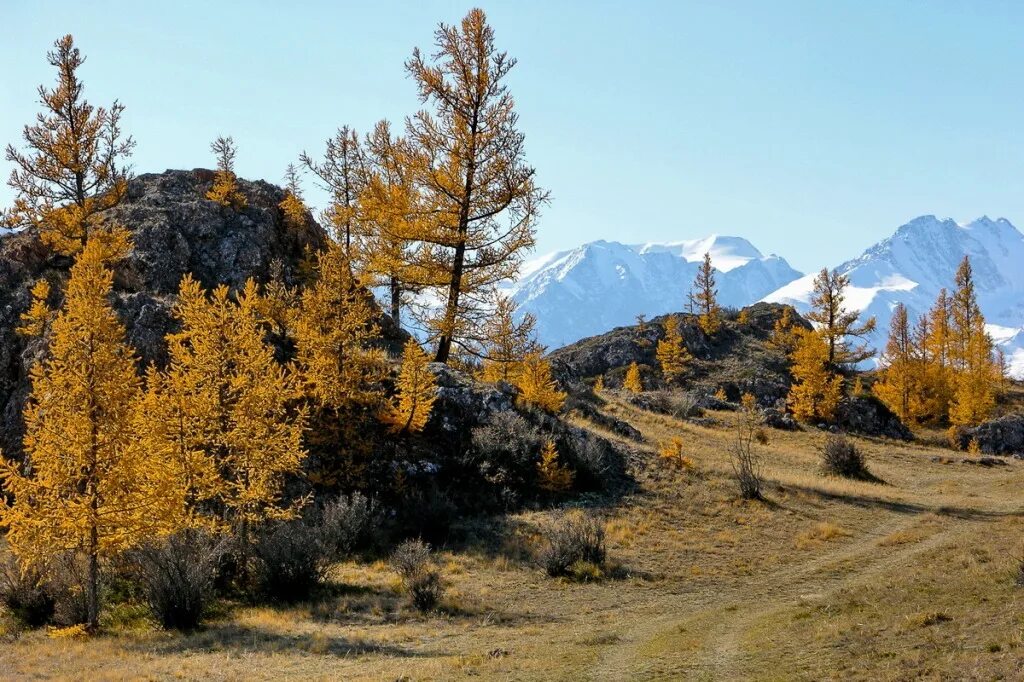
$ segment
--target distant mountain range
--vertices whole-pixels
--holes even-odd
[[[804,312],[808,308],[814,273],[802,275],[777,255],[764,256],[745,238],[714,235],[701,239],[662,244],[629,245],[601,240],[532,260],[509,291],[522,310],[536,315],[539,340],[553,348],[633,322],[638,314],[652,316],[686,309],[686,295],[704,253],[709,252],[718,277],[719,298],[722,305],[740,307],[760,300],[787,303]],[[1024,235],[1007,220],[984,217],[965,224],[929,215],[914,219],[858,256],[835,267],[851,279],[846,304],[878,319],[878,330],[872,341],[877,348],[884,344],[892,309],[902,301],[914,317],[928,310],[942,287],[952,288],[954,272],[965,254],[970,256],[976,277],[979,300],[989,326],[989,332],[1006,353],[1014,376],[1024,376]]]

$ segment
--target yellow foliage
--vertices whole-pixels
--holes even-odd
[[[741,326],[745,326],[749,324],[750,318],[747,308],[740,309],[737,319],[737,324]]]
[[[791,369],[794,379],[787,401],[796,418],[803,421],[819,419],[828,420],[832,418],[842,396],[842,378],[830,371],[829,360],[829,346],[821,334],[814,331],[800,330],[798,344],[791,357],[793,365]]]
[[[306,386],[305,392],[325,407],[338,408],[361,405],[377,408],[383,398],[380,382],[387,369],[387,357],[370,345],[380,332],[373,320],[374,309],[370,295],[362,286],[363,282],[352,272],[351,261],[339,245],[332,243],[317,259],[317,280],[303,291],[293,330],[296,346],[298,363]]]
[[[826,268],[821,270],[814,280],[814,288],[811,300],[812,309],[806,315],[807,319],[814,324],[827,345],[827,362],[830,371],[836,371],[842,365],[853,365],[871,357],[875,352],[865,344],[853,346],[850,339],[863,338],[874,331],[876,324],[874,317],[858,325],[859,311],[848,311],[844,305],[846,288],[849,284],[849,278],[835,270],[830,271]]]
[[[291,230],[296,231],[302,229],[306,224],[306,218],[308,210],[303,200],[299,180],[299,174],[294,164],[289,164],[286,170],[286,189],[285,198],[279,203],[284,219],[285,225]]]
[[[679,328],[679,319],[673,315],[666,320],[665,327],[665,338],[657,342],[656,356],[666,379],[671,382],[676,380],[681,376],[692,357],[685,346]]]
[[[541,354],[540,350],[533,350],[527,354],[522,363],[522,368],[515,380],[515,384],[521,392],[519,398],[523,403],[534,406],[551,413],[560,413],[566,399],[566,393],[558,390],[556,381],[551,377],[551,369],[550,364]]]
[[[559,455],[554,442],[549,439],[545,443],[541,452],[541,457],[537,465],[539,485],[543,490],[553,493],[563,492],[571,489],[574,479],[574,473],[560,462]]]
[[[247,204],[247,199],[239,190],[234,170],[234,159],[237,152],[233,138],[229,137],[218,137],[211,145],[211,149],[217,157],[217,170],[211,190],[207,193],[206,198],[224,206],[239,210],[245,208]]]
[[[30,309],[20,316],[21,324],[16,330],[18,334],[30,337],[39,337],[43,335],[55,313],[49,306],[47,302],[51,291],[51,287],[48,281],[43,278],[36,282],[31,290],[32,302]]]
[[[604,391],[604,382],[603,375],[598,375],[595,379],[593,385],[593,391],[596,393],[600,393]]]
[[[662,443],[659,448],[659,456],[661,460],[669,464],[680,467],[685,470],[692,470],[694,467],[694,461],[684,453],[684,441],[681,437],[673,436],[669,440]]]
[[[772,347],[784,353],[788,356],[794,351],[800,338],[795,327],[794,329],[792,316],[793,310],[791,306],[785,306],[780,317],[776,319],[768,343]]]
[[[628,368],[623,381],[623,387],[627,390],[634,393],[639,393],[644,390],[638,365],[634,360]]]
[[[398,402],[383,413],[383,421],[389,425],[393,433],[415,433],[423,429],[429,419],[432,407],[436,399],[436,379],[428,367],[430,360],[416,341],[410,338],[406,343],[403,352],[403,359],[397,385]]]
[[[713,335],[718,331],[721,325],[720,309],[717,300],[717,290],[715,286],[715,278],[711,260],[710,253],[705,253],[704,258],[695,279],[690,296],[691,304],[695,306],[698,316],[698,321],[701,328],[707,335]]]
[[[884,365],[880,375],[880,380],[875,383],[873,390],[880,400],[884,403],[905,423],[910,424],[917,420],[922,414],[921,396],[922,366],[916,355],[905,306],[899,304],[894,311],[891,321],[889,338],[882,359]]]
[[[13,502],[0,508],[0,525],[7,527],[7,541],[21,562],[43,567],[56,553],[82,551],[89,560],[88,593],[90,627],[98,624],[98,562],[146,538],[175,528],[183,503],[166,493],[172,475],[159,455],[139,446],[131,416],[141,391],[134,352],[124,341],[124,330],[109,301],[114,276],[103,264],[102,248],[89,241],[71,270],[63,307],[52,323],[48,358],[31,369],[32,394],[25,410],[26,432],[23,444],[31,466],[25,474],[13,463],[3,463],[0,476]]]
[[[728,399],[727,393],[723,387],[718,387],[714,395],[715,399],[722,402],[726,402]]]
[[[515,321],[515,303],[509,298],[500,296],[492,315],[484,322],[482,332],[484,339],[484,357],[481,376],[484,381],[494,382],[501,381],[515,383],[516,377],[522,370],[523,359],[532,351],[539,349],[533,338],[535,319],[533,315],[527,313],[519,323]]]

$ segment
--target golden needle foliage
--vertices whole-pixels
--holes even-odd
[[[809,321],[816,326],[825,341],[827,348],[827,362],[831,371],[838,371],[843,365],[854,365],[869,358],[874,354],[874,350],[863,344],[856,346],[851,345],[850,338],[863,338],[875,330],[876,323],[874,318],[869,318],[865,323],[858,325],[859,311],[848,311],[844,305],[846,288],[849,284],[848,277],[833,270],[822,269],[813,282],[814,288],[811,300],[811,309],[806,316]]]
[[[625,375],[623,383],[623,387],[627,390],[634,393],[639,393],[644,390],[638,365],[634,360],[629,366]]]
[[[7,528],[7,539],[13,551],[25,564],[45,566],[49,558],[64,552],[82,552],[88,560],[87,595],[90,628],[98,626],[98,562],[154,535],[174,528],[183,504],[173,495],[172,472],[159,453],[140,447],[131,418],[141,392],[134,353],[124,340],[124,330],[109,301],[114,276],[104,265],[101,246],[89,241],[72,268],[62,309],[52,322],[49,358],[31,369],[32,393],[25,412],[26,432],[24,443],[28,465],[23,473],[15,463],[4,463],[0,469],[6,490],[13,498],[12,505],[0,507],[0,523]]]
[[[285,178],[285,197],[279,205],[283,215],[285,225],[292,230],[299,230],[305,226],[308,210],[304,202],[300,182],[299,172],[294,164],[289,164],[286,169]]]
[[[238,187],[237,178],[234,171],[234,160],[237,153],[237,149],[232,137],[219,136],[210,146],[217,159],[217,169],[212,188],[207,194],[207,198],[223,206],[239,210],[246,208],[247,200]]]
[[[829,346],[822,332],[799,329],[797,333],[798,342],[791,356],[792,365],[791,370],[794,380],[787,401],[795,417],[801,421],[828,420],[832,418],[842,397],[842,377],[832,372],[829,362]]]
[[[124,107],[116,101],[108,108],[94,108],[84,97],[84,86],[77,73],[85,60],[69,34],[54,43],[54,50],[47,54],[48,63],[57,70],[57,84],[52,90],[40,85],[38,92],[43,109],[37,116],[35,125],[26,125],[23,131],[24,152],[11,145],[6,147],[6,159],[15,166],[7,183],[16,191],[14,207],[3,222],[10,226],[34,225],[39,231],[41,240],[60,254],[73,255],[79,252],[94,232],[98,242],[105,237],[103,233],[114,226],[97,225],[96,214],[120,203],[126,195],[130,168],[125,164],[135,144],[131,137],[123,137],[120,120]]]
[[[685,371],[692,357],[684,344],[682,335],[679,326],[679,318],[673,315],[668,317],[665,323],[665,338],[658,341],[656,352],[656,356],[666,380],[670,382],[676,381]]]
[[[553,440],[547,439],[541,451],[540,460],[537,464],[538,479],[540,488],[550,493],[560,493],[571,489],[574,481],[574,473],[561,463],[556,446]]]
[[[395,433],[415,433],[421,431],[428,421],[437,395],[436,377],[429,369],[430,359],[415,340],[410,338],[406,343],[403,350],[403,358],[397,384],[397,404],[391,405],[383,415],[383,421],[390,426],[391,431]]]
[[[542,355],[540,350],[531,350],[522,361],[521,368],[514,378],[515,384],[520,390],[519,401],[551,413],[557,413],[561,411],[567,397],[566,393],[558,390],[556,381],[551,377],[551,369],[550,364]]]
[[[533,337],[536,320],[532,314],[526,314],[521,321],[516,322],[515,315],[516,305],[509,297],[500,296],[491,317],[487,319],[482,328],[483,362],[481,376],[484,381],[492,382],[503,381],[515,384],[521,371],[524,358],[531,352],[539,349]]]

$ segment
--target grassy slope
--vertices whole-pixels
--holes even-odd
[[[212,679],[447,679],[475,676],[491,679],[992,679],[1024,676],[1021,604],[1024,591],[1013,585],[1021,546],[1023,466],[991,468],[931,461],[950,452],[924,446],[859,439],[873,471],[886,485],[828,479],[815,473],[821,432],[769,433],[772,441],[763,449],[769,486],[766,504],[737,502],[729,475],[730,412],[713,414],[722,426],[707,429],[642,412],[613,399],[606,409],[641,429],[651,445],[641,446],[637,493],[609,509],[609,554],[631,577],[584,585],[551,581],[527,559],[546,513],[526,513],[507,520],[499,533],[484,523],[468,529],[482,539],[444,557],[451,586],[443,614],[423,617],[409,611],[385,565],[339,565],[334,596],[325,604],[284,609],[238,608],[192,636],[155,632],[127,614],[103,636],[86,641],[49,639],[41,632],[0,639],[0,669],[17,676]],[[682,435],[698,468],[690,474],[659,466],[650,447],[671,435]]]

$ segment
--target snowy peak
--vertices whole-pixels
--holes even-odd
[[[616,326],[633,323],[637,315],[653,316],[684,309],[687,292],[706,251],[711,254],[712,264],[718,272],[719,297],[724,306],[746,305],[801,275],[778,256],[764,257],[747,239],[713,234],[701,239],[631,245],[602,240],[584,244],[574,249],[549,254],[525,263],[520,278],[509,291],[524,313],[529,312],[538,317],[537,329],[540,342],[553,347],[604,332]]]

